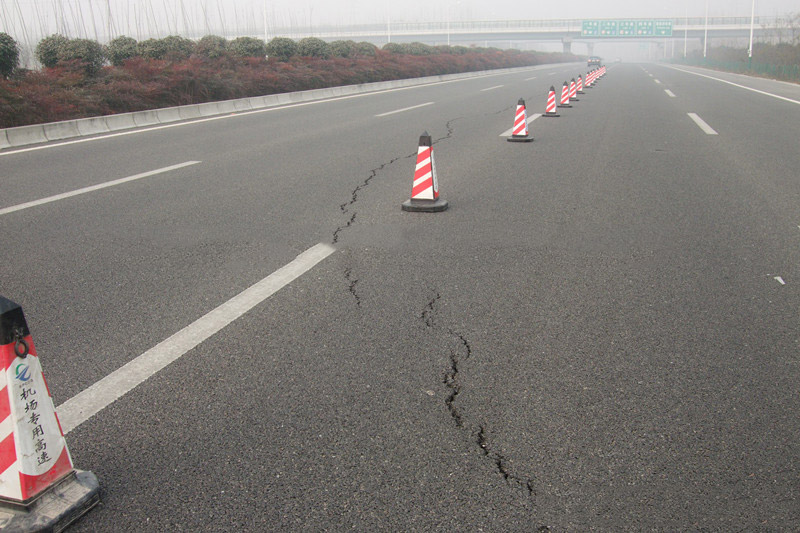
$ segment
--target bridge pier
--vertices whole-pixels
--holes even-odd
[[[563,53],[567,54],[571,53],[571,48],[572,38],[570,37],[563,37],[562,40],[563,49]]]
[[[588,42],[586,43],[587,49],[587,55],[590,56],[594,56],[594,43]]]

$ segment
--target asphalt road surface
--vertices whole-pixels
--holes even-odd
[[[548,89],[587,70],[572,64],[229,116],[29,150],[0,152],[0,211],[1,228],[0,294],[23,305],[77,467],[98,475],[103,503],[75,524],[73,531],[377,531],[584,531],[588,530],[791,531],[800,525],[800,144],[800,86],[661,64],[619,64],[559,117],[531,120],[532,143],[506,143],[518,98],[526,99],[529,117],[543,112]],[[433,137],[440,193],[451,206],[443,213],[406,213],[399,208],[410,194],[418,139],[425,130]],[[138,178],[69,197],[50,197],[130,177]]]

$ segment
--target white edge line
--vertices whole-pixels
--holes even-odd
[[[687,113],[690,118],[708,135],[718,135],[718,133],[712,128],[701,118],[697,114],[693,113]]]
[[[742,85],[729,81],[711,76],[682,69],[671,66],[665,65],[668,68],[682,72],[706,78],[724,83],[760,94],[768,96],[792,103],[800,105],[800,101],[788,98]]]
[[[527,118],[527,123],[529,124],[533,122],[533,121],[542,116],[542,114],[540,113],[536,113]],[[501,137],[510,137],[513,131],[513,127],[498,135]]]
[[[404,87],[387,89],[351,95],[327,98],[294,104],[280,105],[255,110],[229,113],[217,116],[179,122],[152,127],[136,128],[127,131],[90,137],[51,144],[50,143],[33,147],[8,150],[0,150],[0,157],[10,155],[96,141],[112,138],[143,133],[177,127],[181,127],[261,113],[273,112],[292,108],[319,104],[407,90],[478,79],[515,74],[516,73],[503,72],[453,80],[448,80]],[[525,70],[536,70],[541,69],[543,65],[537,65]]]
[[[183,329],[145,352],[120,368],[60,405],[57,410],[62,429],[65,435],[198,345],[215,334],[281,289],[295,280],[333,253],[336,249],[331,245],[319,243],[299,255],[289,263],[208,313]]]
[[[33,207],[84,194],[145,178],[175,170],[193,165],[199,164],[201,161],[189,161],[184,163],[174,165],[151,171],[103,183],[56,195],[0,209],[0,215],[3,215]]]
[[[383,117],[419,108],[435,104],[432,102],[425,103],[409,107],[388,112],[380,114],[375,115],[375,117]]]
[[[504,85],[499,85],[495,86],[486,88],[480,90],[480,92],[483,92],[492,90],[504,87]]]

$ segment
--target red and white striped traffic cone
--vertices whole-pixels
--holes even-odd
[[[591,72],[587,74],[587,86],[591,88],[593,88],[597,78],[597,72],[596,70],[592,70]]]
[[[438,182],[431,138],[425,131],[420,138],[417,161],[412,188],[411,198],[402,204],[402,210],[413,212],[437,212],[447,210],[448,202],[439,197]]]
[[[586,94],[583,90],[583,79],[581,75],[579,75],[577,81],[577,94]]]
[[[590,71],[586,73],[586,75],[584,83],[584,88],[587,89],[592,89],[592,71]]]
[[[603,66],[601,67],[601,71],[600,73],[601,77],[606,75],[607,72],[606,67],[607,66]]]
[[[541,116],[546,117],[557,117],[561,116],[557,112],[557,104],[555,88],[551,86],[548,93],[546,108],[546,112]]]
[[[577,86],[576,82],[574,78],[572,78],[570,82],[569,89],[569,96],[570,100],[578,101],[580,100],[576,97],[577,95]]]
[[[529,135],[526,107],[524,99],[520,98],[517,105],[515,116],[514,125],[512,129],[512,136],[507,138],[507,141],[512,142],[531,142],[535,139]]]
[[[4,509],[0,513],[0,528],[25,531],[52,529],[68,524],[89,510],[99,502],[99,485],[94,473],[75,471],[63,434],[22,309],[18,304],[0,296],[0,504]]]
[[[570,108],[572,107],[569,102],[569,87],[566,81],[563,83],[560,103],[558,105],[559,108]]]

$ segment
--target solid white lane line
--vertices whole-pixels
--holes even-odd
[[[718,133],[712,128],[695,113],[688,113],[688,115],[706,134],[711,135],[718,135]]]
[[[499,88],[504,87],[504,85],[496,85],[498,86],[488,87],[490,88],[481,89],[481,93],[482,92],[493,90]]]
[[[541,113],[536,113],[527,118],[527,123],[529,124],[531,123],[538,118],[542,116]],[[509,137],[511,136],[513,131],[513,127],[500,134],[500,137]]]
[[[65,402],[56,409],[65,435],[198,345],[307,272],[335,251],[335,247],[320,243],[302,253],[293,261],[221,305],[207,314]]]
[[[724,83],[760,94],[772,97],[781,100],[800,105],[800,101],[788,98],[742,85],[722,79],[711,76],[690,71],[670,66],[666,68],[671,68],[678,71],[706,78]]]
[[[71,197],[84,194],[111,187],[132,181],[149,177],[200,163],[200,161],[190,161],[187,162],[131,176],[68,192],[25,203],[0,209],[0,215],[2,215],[45,204]]]
[[[783,280],[781,276],[775,276],[774,279],[780,283],[782,285],[786,285],[785,281]]]
[[[674,98],[677,96],[668,89],[666,89],[665,92],[669,97]]]
[[[391,115],[427,106],[434,104],[434,101],[425,103],[409,107],[388,112],[380,114],[375,115],[375,117],[382,117]]]

